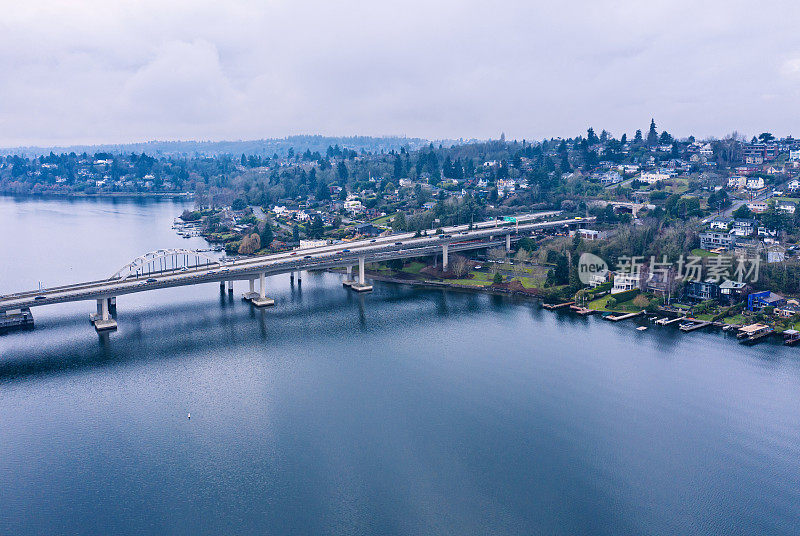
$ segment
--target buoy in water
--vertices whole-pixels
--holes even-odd
[[[189,412],[188,417],[188,419],[191,419],[191,415]]]

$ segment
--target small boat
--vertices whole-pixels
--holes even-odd
[[[679,327],[681,330],[685,330],[690,328],[694,326],[694,323],[690,322],[680,323]]]
[[[635,328],[639,331],[644,331],[648,329],[648,327],[646,326],[642,326]]]

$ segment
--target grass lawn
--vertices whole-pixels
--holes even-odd
[[[705,250],[697,248],[691,251],[692,256],[703,257],[714,257],[719,255],[706,250]]]
[[[403,267],[402,271],[407,273],[418,274],[425,266],[425,264],[421,262],[415,261],[407,264]]]
[[[388,225],[390,219],[391,219],[397,214],[395,213],[381,217],[377,218],[371,221],[370,223],[377,226],[383,226]]]
[[[740,314],[735,316],[722,319],[723,322],[727,324],[737,325],[750,323],[747,318]]]

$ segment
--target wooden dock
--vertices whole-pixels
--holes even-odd
[[[602,317],[603,319],[615,322],[632,318],[639,316],[644,312],[639,310],[639,312],[616,315],[610,314]]]
[[[666,326],[686,319],[688,317],[684,316],[680,316],[682,317],[673,318],[673,319],[664,318],[654,321],[658,325]]]
[[[708,326],[713,323],[710,321],[690,321],[692,325],[688,324],[689,323],[680,326],[680,330],[684,332],[691,332]]]
[[[597,311],[592,309],[591,309],[581,306],[576,305],[572,304],[574,305],[570,305],[570,309],[580,315],[584,316],[593,314]]]
[[[547,309],[550,310],[554,310],[559,309],[573,305],[575,302],[573,301],[569,301],[571,302],[567,302],[559,304],[543,304],[542,306]]]

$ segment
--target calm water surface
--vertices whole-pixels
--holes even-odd
[[[378,284],[370,295],[355,295],[343,289],[336,274],[305,274],[300,288],[283,275],[267,279],[276,307],[261,311],[220,294],[216,283],[119,297],[117,332],[98,336],[87,321],[93,301],[34,309],[37,330],[0,336],[0,534],[713,534],[800,534],[800,350],[767,343],[747,348],[718,333],[683,334],[668,328],[637,332],[633,323],[615,324],[547,312],[527,301]],[[169,226],[185,206],[176,202],[25,200],[0,198],[0,293],[108,276],[140,253],[163,247],[204,245],[200,239],[182,240]]]

